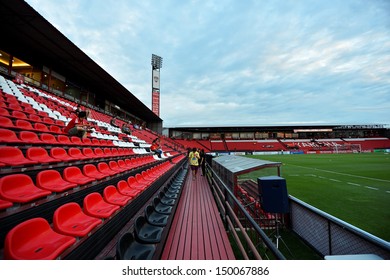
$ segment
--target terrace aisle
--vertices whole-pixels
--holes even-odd
[[[199,171],[196,180],[192,180],[192,175],[187,176],[182,195],[177,208],[175,214],[167,239],[161,258],[164,260],[230,260],[235,259],[231,246],[216,204],[206,178],[201,176]]]

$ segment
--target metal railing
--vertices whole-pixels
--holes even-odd
[[[206,164],[207,176],[223,220],[227,229],[231,234],[241,254],[243,259],[275,259],[284,260],[286,259],[271,240],[260,227],[250,214],[216,173],[208,164]],[[273,256],[269,256],[270,253]]]
[[[374,254],[384,259],[390,259],[390,243],[360,229],[320,210],[294,197],[289,196],[290,207],[291,229],[296,233],[308,244],[320,254],[324,256],[329,255],[341,255],[364,254]]]

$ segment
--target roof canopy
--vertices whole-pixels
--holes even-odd
[[[23,60],[31,65],[38,67],[46,66],[64,76],[71,82],[83,87],[94,94],[100,99],[106,99],[123,109],[148,122],[161,122],[161,119],[156,115],[144,104],[121,84],[95,62],[29,5],[25,1],[19,0],[14,0],[10,1],[0,1],[0,14],[1,38],[0,49]]]

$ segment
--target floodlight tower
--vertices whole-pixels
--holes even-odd
[[[160,70],[162,67],[162,57],[152,54],[151,64],[152,66],[152,110],[158,117],[160,114]]]

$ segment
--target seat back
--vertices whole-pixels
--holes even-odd
[[[69,157],[65,149],[59,147],[55,147],[50,150],[50,154],[52,157],[62,159],[69,158]]]
[[[0,161],[9,165],[14,165],[35,164],[39,162],[35,161],[26,158],[20,149],[16,147],[8,146],[3,146],[1,147],[0,148]]]
[[[72,144],[72,143],[69,138],[69,137],[65,135],[61,135],[61,134],[57,136],[58,143],[59,141],[62,144],[68,145]]]
[[[4,255],[5,259],[55,259],[67,248],[71,246],[77,240],[73,237],[61,235],[53,231],[46,219],[38,217],[22,222],[9,231],[6,237],[4,245]]]
[[[43,142],[38,138],[38,136],[35,132],[29,131],[21,131],[19,134],[19,139],[26,143],[39,143]]]
[[[0,127],[12,128],[16,127],[15,126],[11,119],[7,117],[3,116],[0,116]]]
[[[81,150],[77,148],[73,147],[74,148],[69,148],[68,152],[69,156],[73,157],[77,159],[82,159],[86,158],[81,152]]]
[[[115,174],[115,171],[111,170],[106,162],[99,162],[97,166],[97,169],[101,172],[103,173],[112,175]]]
[[[87,157],[89,158],[93,158],[97,156],[94,154],[92,149],[90,148],[83,148],[82,150],[82,154]]]
[[[115,186],[113,185],[109,185],[105,187],[103,191],[103,196],[106,201],[109,201],[114,195],[118,193],[118,192]]]
[[[78,167],[74,166],[68,166],[70,167],[66,167],[63,171],[63,176],[65,180],[72,178],[84,178],[85,176]]]
[[[42,123],[35,123],[34,125],[34,129],[42,132],[50,132],[49,128],[47,127],[48,126]]]
[[[33,126],[32,125],[29,121],[25,120],[17,119],[15,122],[15,126],[19,128],[19,129],[28,130],[34,130]]]
[[[97,157],[104,157],[105,156],[103,150],[100,148],[96,148],[95,147],[94,152]]]
[[[83,143],[81,139],[79,137],[75,136],[71,136],[70,139],[71,142],[76,145],[83,145]]]
[[[48,144],[57,144],[58,142],[54,135],[47,133],[42,133],[40,136],[40,140],[45,143]]]
[[[0,143],[18,143],[22,141],[18,138],[18,137],[14,131],[7,129],[0,128]]]
[[[45,149],[41,147],[31,147],[27,149],[26,153],[26,157],[31,160],[35,160],[42,163],[45,162],[52,162],[57,160],[55,159],[50,157]]]
[[[83,174],[87,176],[91,175],[92,176],[90,177],[95,177],[91,174],[97,173],[95,172],[99,172],[96,167],[95,165],[91,164],[86,164],[82,167],[83,173]]]
[[[127,232],[121,236],[116,246],[116,258],[119,260],[124,260],[126,251],[130,248],[131,244],[136,241],[135,240],[133,235],[131,232]]]
[[[31,201],[51,194],[51,192],[46,190],[39,189],[34,183],[30,176],[23,174],[11,174],[0,178],[0,197],[7,200],[14,202],[18,202],[23,203]]]
[[[101,195],[97,192],[92,192],[84,197],[83,203],[83,207],[88,214],[88,209],[91,209],[100,203],[103,199]]]
[[[70,202],[63,205],[56,209],[53,216],[53,225],[55,230],[60,233],[68,235],[81,237],[86,235],[94,228],[98,225],[102,223],[101,219],[96,218],[85,214],[82,210],[80,206],[75,202]]]
[[[63,224],[77,215],[83,212],[79,204],[75,202],[69,202],[57,208],[54,213],[53,218],[53,224],[55,229],[57,229],[59,225]]]
[[[129,187],[128,183],[124,180],[121,180],[117,182],[117,188],[119,191],[124,190],[130,189],[129,188]]]
[[[68,185],[68,182],[64,181],[59,171],[54,169],[49,169],[47,170],[43,170],[38,173],[36,179],[36,183],[38,187],[45,189],[50,189],[54,185],[67,183]]]

